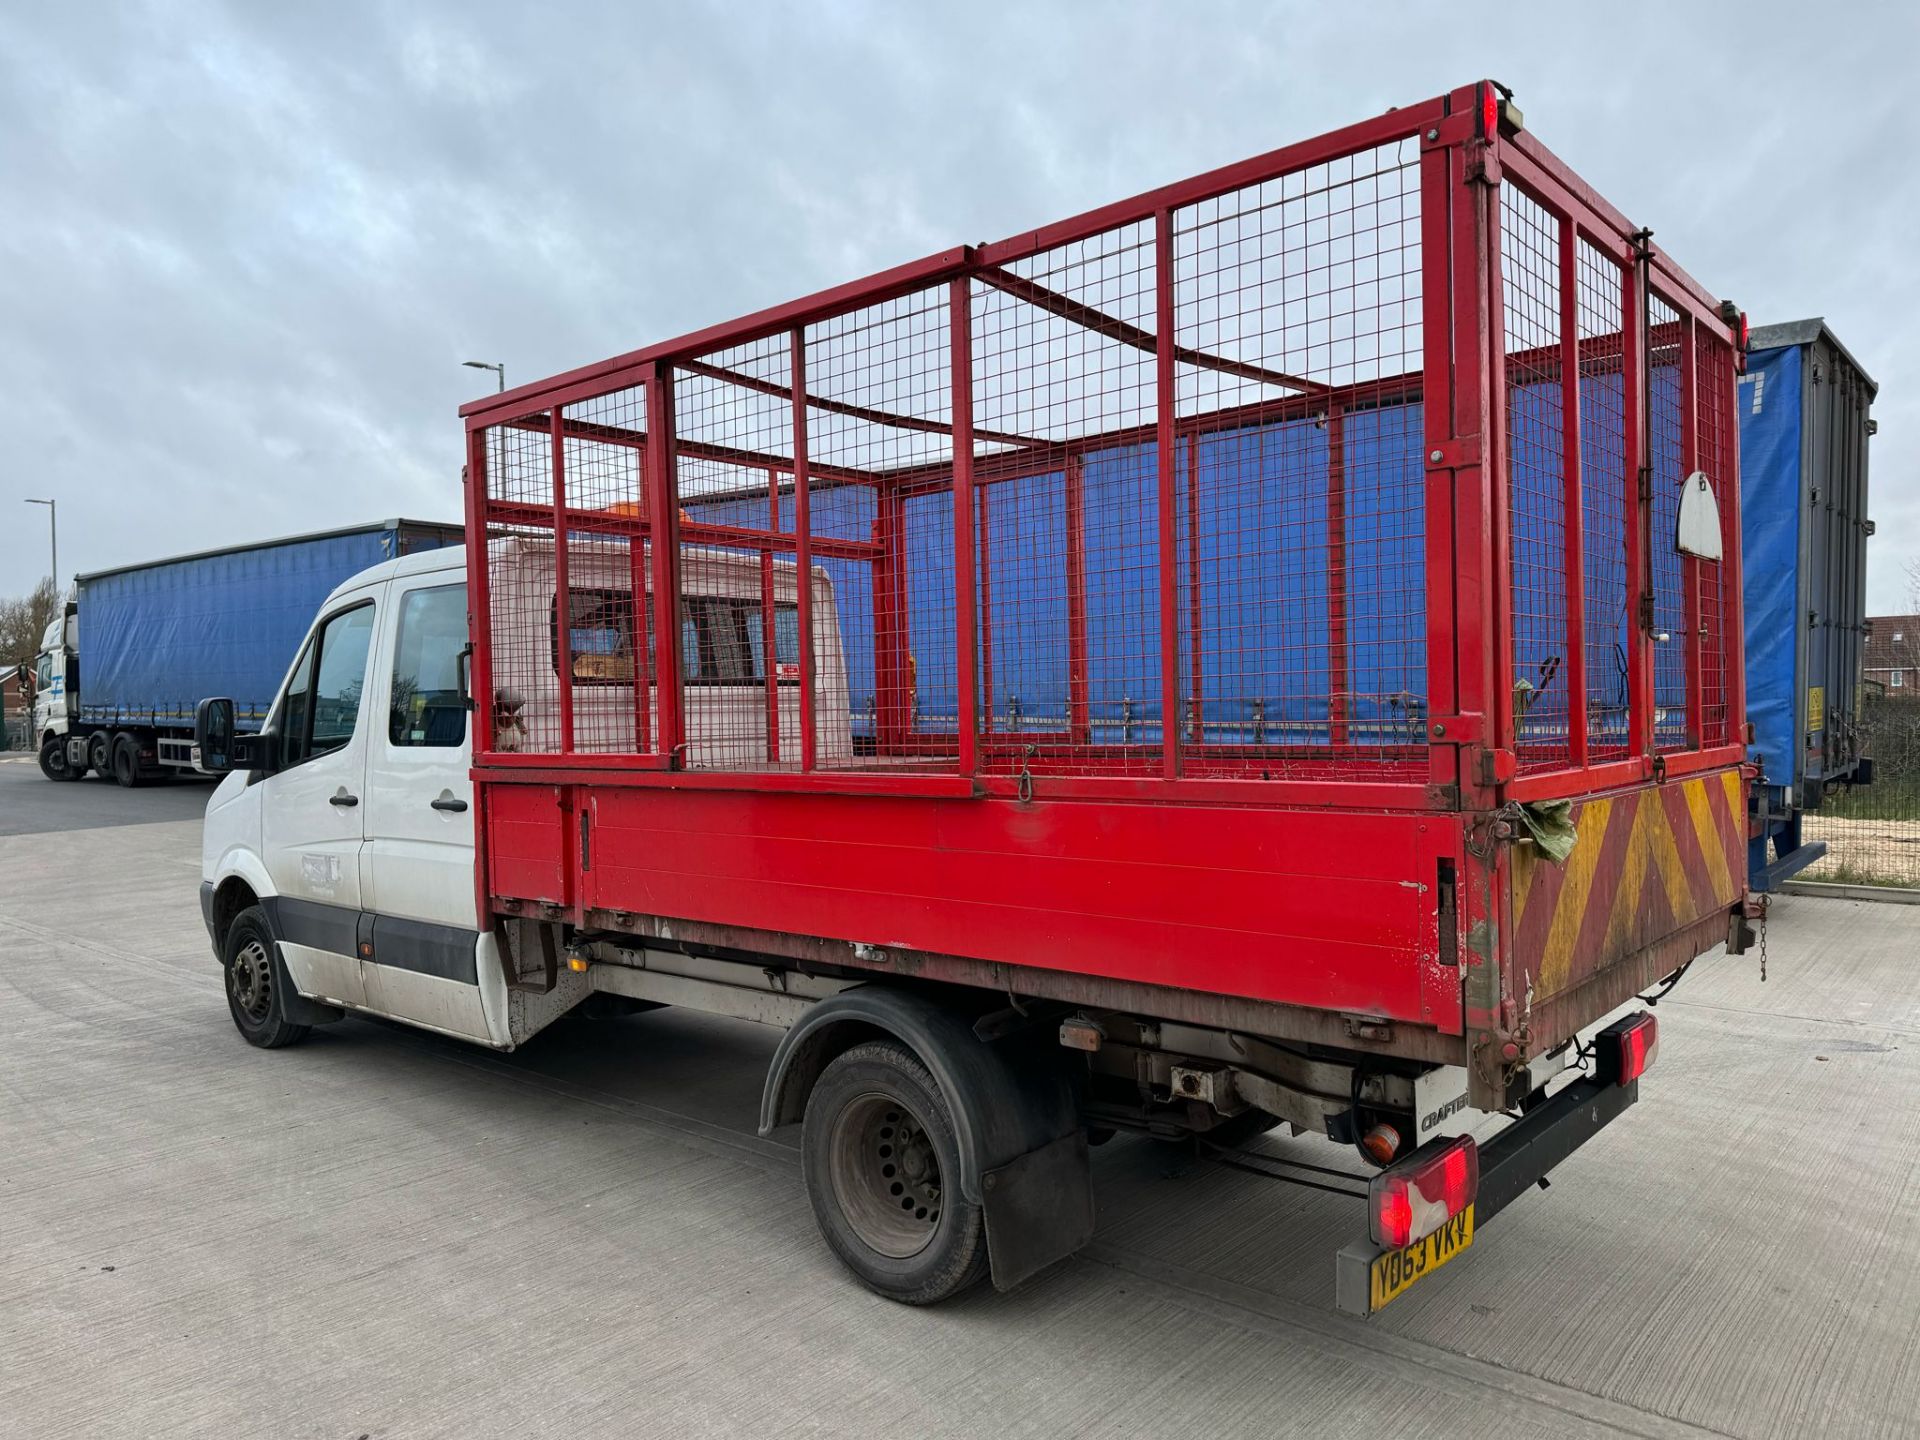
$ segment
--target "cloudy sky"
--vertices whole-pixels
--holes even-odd
[[[1513,86],[1531,127],[1707,285],[1765,321],[1823,314],[1879,381],[1869,607],[1905,609],[1906,565],[1919,557],[1920,321],[1920,111],[1914,104],[1915,7],[1786,4],[1503,6],[1069,3],[1015,7],[805,4],[231,3],[12,3],[0,10],[0,538],[0,594],[22,591],[47,569],[45,514],[19,497],[58,496],[64,573],[389,515],[458,518],[459,404],[492,385],[462,359],[503,360],[516,384],[962,242],[991,239],[1489,75]]]

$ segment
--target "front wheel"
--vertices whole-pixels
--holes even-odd
[[[283,988],[287,982],[284,966],[279,963],[263,910],[256,906],[243,911],[233,920],[221,949],[229,1008],[235,1025],[247,1042],[261,1048],[279,1048],[299,1042],[309,1033],[310,1026],[289,1023],[284,1016]]]
[[[882,1296],[909,1304],[932,1304],[961,1292],[986,1276],[988,1259],[982,1211],[957,1192],[958,1150],[953,1117],[935,1079],[912,1052],[892,1041],[872,1041],[851,1048],[826,1066],[807,1102],[802,1139],[803,1173],[818,1225],[831,1248],[865,1285]]]
[[[72,765],[68,760],[65,738],[52,737],[42,744],[39,754],[39,765],[46,779],[57,781],[68,781],[80,779],[85,771]]]

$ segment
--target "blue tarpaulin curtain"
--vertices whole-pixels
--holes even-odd
[[[258,728],[321,603],[343,580],[394,555],[395,531],[374,529],[125,570],[82,581],[79,600],[82,716],[90,724],[191,718],[201,698],[231,696],[241,728]]]

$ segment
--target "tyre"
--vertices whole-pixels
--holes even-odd
[[[116,782],[124,788],[137,788],[145,783],[140,764],[138,742],[132,734],[123,732],[114,739],[112,753],[112,774]]]
[[[112,767],[112,752],[113,738],[110,732],[97,731],[90,736],[88,742],[88,763],[92,770],[103,775],[110,774]]]
[[[39,764],[44,776],[50,780],[68,781],[80,779],[85,771],[72,766],[67,758],[65,738],[55,736],[44,742],[39,753]]]
[[[803,1122],[802,1159],[807,1192],[823,1237],[846,1266],[869,1288],[887,1298],[916,1306],[942,1301],[979,1282],[988,1272],[988,1255],[981,1209],[964,1201],[953,1183],[958,1174],[958,1150],[953,1117],[935,1079],[911,1051],[893,1041],[869,1041],[849,1049],[826,1066],[809,1098]]]
[[[284,1017],[283,994],[288,981],[284,967],[279,961],[263,910],[256,906],[244,910],[232,921],[222,945],[222,958],[229,1009],[236,1026],[248,1043],[266,1049],[279,1048],[299,1042],[309,1033],[309,1026],[289,1023]]]

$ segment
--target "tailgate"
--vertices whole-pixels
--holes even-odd
[[[1575,800],[1572,815],[1578,838],[1564,863],[1554,863],[1532,844],[1514,845],[1509,873],[1512,994],[1523,999],[1535,1054],[1620,1004],[1633,992],[1726,938],[1726,913],[1742,895],[1745,872],[1745,804],[1741,772],[1733,768]]]

